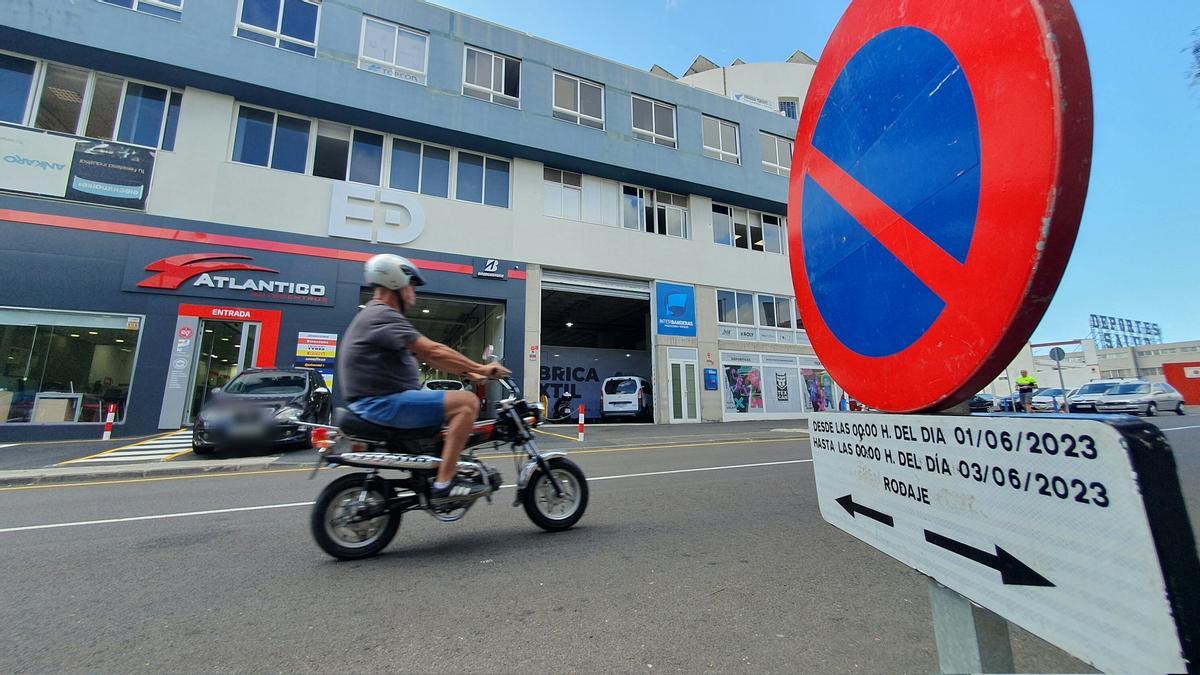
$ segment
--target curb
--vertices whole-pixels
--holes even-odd
[[[0,471],[0,487],[15,487],[48,484],[116,480],[248,471],[259,471],[268,469],[280,459],[279,457],[265,457],[207,461],[203,460],[180,462],[160,462],[101,467],[69,467]]]

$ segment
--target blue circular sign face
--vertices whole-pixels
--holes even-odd
[[[849,60],[828,93],[812,137],[812,146],[898,216],[893,222],[875,221],[869,230],[843,207],[844,195],[832,195],[809,175],[804,177],[801,219],[805,268],[816,306],[833,335],[852,352],[869,357],[887,357],[908,348],[926,333],[948,305],[930,279],[938,270],[913,268],[923,261],[917,256],[904,262],[878,240],[879,228],[914,228],[960,264],[965,264],[972,243],[980,195],[980,135],[974,99],[962,66],[942,40],[923,28],[899,27],[884,31],[863,45]]]

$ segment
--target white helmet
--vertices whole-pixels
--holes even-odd
[[[392,254],[379,254],[369,259],[365,264],[364,275],[365,283],[370,286],[378,286],[397,291],[407,286],[422,286],[426,283],[422,276],[418,267],[406,258]]]

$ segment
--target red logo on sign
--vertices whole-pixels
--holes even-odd
[[[250,256],[231,254],[188,254],[169,257],[153,262],[146,266],[144,270],[159,273],[138,283],[137,287],[146,288],[176,290],[187,280],[199,274],[224,271],[252,271],[278,273],[278,270],[236,262],[228,262],[229,259],[252,260]]]
[[[192,337],[193,333],[192,328],[185,326],[180,329],[178,333],[180,338],[186,339]]]

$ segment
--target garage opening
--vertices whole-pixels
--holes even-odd
[[[543,275],[542,298],[540,390],[551,412],[564,392],[572,393],[571,411],[576,416],[579,405],[584,404],[588,421],[653,420],[653,397],[649,385],[654,382],[650,349],[650,294],[648,282],[547,271]],[[611,401],[606,415],[602,393],[605,379],[631,376],[644,379],[647,386],[640,400],[632,398],[633,403]]]

